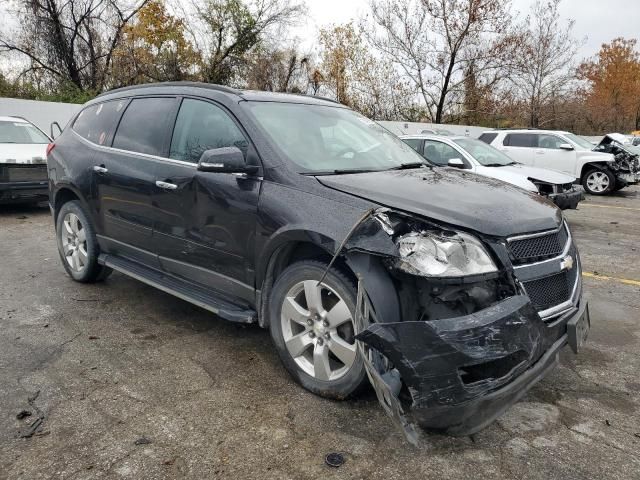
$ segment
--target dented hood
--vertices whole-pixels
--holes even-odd
[[[561,224],[561,213],[553,204],[536,194],[527,192],[506,183],[459,170],[446,168],[430,169],[420,169],[375,172],[341,175],[317,176],[318,180],[325,186],[369,200],[388,207],[412,213],[441,222],[489,235],[502,237],[556,228]]]

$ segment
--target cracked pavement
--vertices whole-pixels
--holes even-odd
[[[206,311],[115,272],[104,284],[82,285],[72,282],[64,273],[57,254],[51,218],[46,208],[0,207],[0,325],[0,479],[191,478],[338,478],[369,479],[444,478],[541,479],[638,479],[640,467],[640,287],[599,278],[597,274],[640,281],[640,187],[636,186],[604,198],[589,197],[579,210],[565,213],[581,252],[584,270],[597,275],[585,279],[585,291],[590,301],[592,328],[585,350],[577,357],[565,348],[560,366],[494,424],[472,437],[423,436],[420,449],[409,446],[380,408],[372,392],[352,401],[338,402],[316,397],[293,382],[279,362],[266,330],[225,322]],[[335,451],[343,453],[347,461],[338,469],[324,465],[324,455]],[[19,420],[15,417],[24,409],[32,414]],[[41,415],[41,424],[29,429]]]

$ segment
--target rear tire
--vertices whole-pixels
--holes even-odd
[[[614,190],[616,182],[614,174],[609,169],[597,169],[595,168],[588,171],[583,177],[582,184],[586,192],[593,195],[606,195],[610,193]]]
[[[356,347],[354,315],[356,303],[356,288],[352,281],[340,271],[331,268],[319,288],[315,287],[326,269],[325,263],[314,261],[301,261],[290,266],[278,277],[269,299],[270,332],[282,363],[296,381],[306,389],[321,396],[336,399],[344,399],[361,391],[368,383],[363,359]]]
[[[83,283],[92,283],[104,280],[113,270],[98,263],[99,248],[93,226],[87,214],[79,201],[74,200],[66,203],[62,206],[58,214],[56,224],[56,234],[58,249],[65,270],[73,280]]]

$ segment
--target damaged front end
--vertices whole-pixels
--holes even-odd
[[[368,233],[357,232],[346,245],[346,259],[354,266],[364,254],[376,256],[384,266],[397,294],[398,309],[394,317],[386,305],[395,301],[394,294],[382,299],[375,286],[383,272],[356,268],[359,282],[355,323],[358,343],[370,380],[383,407],[402,429],[408,441],[416,445],[419,435],[417,427],[459,435],[475,433],[493,421],[557,364],[559,351],[568,342],[576,352],[585,339],[590,323],[587,304],[582,301],[579,260],[566,223],[556,230],[504,239],[481,239],[466,233],[450,230],[401,214],[378,211],[371,215],[398,248],[394,255],[365,252],[360,241],[372,236],[372,228],[363,226]]]
[[[616,183],[619,188],[626,186],[640,183],[640,147],[634,145],[628,138],[618,133],[606,134],[600,143],[596,146],[595,151],[613,154],[615,160],[609,166],[616,178]]]
[[[562,210],[569,209],[576,209],[579,203],[586,199],[583,187],[572,183],[560,184],[555,184],[531,178],[528,179],[537,187],[540,194],[550,199],[556,206]]]

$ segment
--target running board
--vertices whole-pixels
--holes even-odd
[[[100,254],[98,259],[99,263],[156,288],[207,310],[227,320],[246,324],[257,322],[257,315],[254,310],[242,308],[225,299],[222,295],[151,268],[125,258],[107,254]]]

